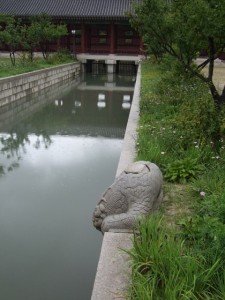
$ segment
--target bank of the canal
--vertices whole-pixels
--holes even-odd
[[[132,246],[132,239],[133,235],[132,232],[120,231],[115,232],[111,231],[105,233],[104,236],[99,260],[91,300],[102,300],[125,299],[126,293],[130,287],[131,281],[131,270],[129,261],[130,259],[128,255],[124,250],[129,250]],[[135,160],[136,152],[137,129],[139,117],[140,85],[141,81],[141,65],[139,65],[136,80],[131,108],[126,129],[121,153],[116,175],[117,176],[131,163]]]

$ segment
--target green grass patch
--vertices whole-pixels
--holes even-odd
[[[46,60],[42,58],[37,57],[32,60],[34,61],[30,61],[28,55],[24,54],[20,56],[16,59],[16,64],[17,65],[13,66],[10,60],[10,58],[5,57],[1,57],[0,60],[0,78],[2,78],[21,74],[29,72],[47,68],[55,66],[66,63],[69,63],[74,61],[70,55],[62,51],[54,54],[50,55],[48,59]]]
[[[144,220],[137,226],[137,230],[134,234],[133,250],[128,252],[132,259],[133,263],[133,285],[131,291],[131,298],[139,300],[145,299],[154,300],[162,299],[172,300],[177,299],[181,300],[188,299],[223,299],[224,293],[224,264],[221,260],[219,255],[215,253],[210,256],[203,255],[193,247],[189,246],[185,242],[179,235],[178,231],[168,226],[161,217],[157,215]]]
[[[152,217],[139,224],[135,232],[134,245],[130,254],[133,265],[133,283],[128,299],[158,300],[203,299],[225,299],[225,192],[225,174],[224,169],[225,157],[224,122],[225,118],[222,110],[218,113],[206,86],[196,78],[192,78],[179,72],[174,66],[170,68],[160,65],[152,65],[147,62],[142,65],[142,71],[140,117],[137,146],[137,160],[146,160],[157,164],[162,170],[164,177],[164,197],[161,209],[164,218]]]

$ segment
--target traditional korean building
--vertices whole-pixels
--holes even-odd
[[[62,22],[67,24],[69,35],[64,37],[52,44],[50,50],[55,51],[61,48],[68,48],[71,52],[75,50],[78,59],[85,61],[89,57],[93,56],[93,59],[96,59],[96,55],[103,55],[103,60],[109,55],[117,55],[136,56],[141,54],[142,44],[140,37],[131,27],[126,13],[132,11],[132,0],[0,0],[0,14],[13,15],[26,19],[31,16],[46,13],[52,18],[53,22]],[[137,3],[142,0],[136,0]]]

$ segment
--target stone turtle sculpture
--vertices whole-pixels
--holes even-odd
[[[158,209],[163,197],[162,186],[163,180],[161,171],[155,164],[147,161],[138,161],[129,166],[116,178],[114,183],[105,191],[95,209],[93,215],[93,223],[96,228],[104,233],[112,229],[133,229],[136,223],[137,218],[144,215],[145,216]]]

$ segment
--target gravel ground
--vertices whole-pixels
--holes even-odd
[[[222,91],[223,88],[225,84],[225,61],[224,61],[217,59],[215,62],[215,66],[213,80],[217,87]],[[199,64],[205,60],[203,59],[199,59],[196,61],[198,65]],[[206,68],[202,70],[205,75],[207,72],[207,68]]]

